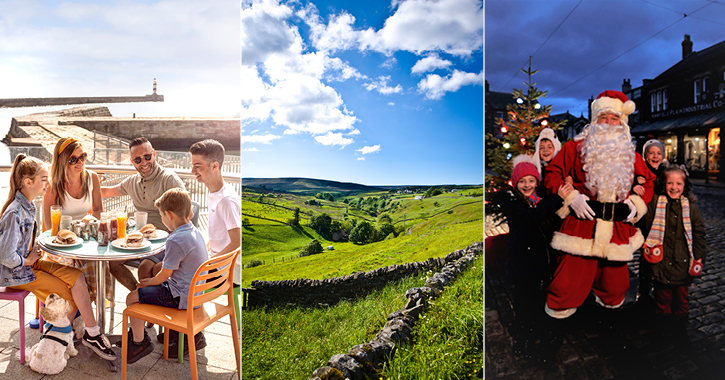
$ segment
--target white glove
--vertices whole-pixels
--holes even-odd
[[[586,202],[589,198],[583,194],[578,194],[570,204],[571,207],[574,211],[576,215],[579,219],[587,219],[592,220],[595,214],[593,210],[589,206]]]
[[[623,203],[627,204],[630,210],[630,212],[626,220],[626,222],[631,222],[634,218],[636,216],[637,212],[636,208],[632,201],[628,198]]]

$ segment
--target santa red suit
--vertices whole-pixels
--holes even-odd
[[[628,100],[623,93],[616,91],[605,91],[591,104],[593,121],[574,140],[567,142],[547,167],[545,185],[549,193],[555,193],[568,177],[572,178],[575,190],[564,200],[564,207],[557,212],[564,219],[559,231],[555,232],[550,246],[564,253],[548,290],[545,311],[554,318],[565,318],[573,314],[593,289],[598,304],[611,308],[619,307],[623,303],[625,294],[629,287],[629,278],[626,262],[632,259],[633,253],[645,243],[642,233],[633,224],[643,217],[653,193],[652,188],[646,188],[643,198],[631,192],[634,176],[640,176],[653,181],[654,177],[639,154],[635,152],[626,122],[627,116],[634,111],[634,103]],[[606,113],[618,116],[621,125],[596,124]],[[591,220],[581,214],[582,207],[593,213]]]

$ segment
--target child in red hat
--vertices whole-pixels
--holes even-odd
[[[509,227],[509,237],[506,255],[506,274],[514,286],[513,308],[514,312],[514,322],[512,334],[514,338],[514,352],[518,355],[539,359],[546,356],[534,349],[535,341],[542,338],[544,314],[541,305],[545,298],[545,288],[550,280],[550,276],[547,250],[548,242],[541,229],[541,223],[555,213],[563,205],[563,200],[574,190],[571,184],[563,184],[556,193],[543,200],[535,193],[540,180],[539,171],[528,155],[521,155],[515,159],[511,179],[512,189],[502,190],[496,195],[496,200],[507,220]]]

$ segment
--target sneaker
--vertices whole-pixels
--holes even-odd
[[[202,349],[206,347],[207,345],[203,332],[200,332],[195,335],[195,348],[197,351]],[[178,358],[178,340],[174,341],[170,341],[169,346],[169,358],[174,358],[174,359]],[[187,356],[189,351],[188,346],[188,340],[185,339],[184,346],[184,356]]]
[[[154,346],[146,335],[140,344],[133,341],[129,343],[129,347],[127,353],[127,363],[130,364],[134,363],[154,351]]]
[[[195,338],[195,346],[196,350],[201,350],[207,346],[204,335],[203,331],[196,334],[194,338]],[[178,342],[178,332],[171,329],[171,333],[169,337],[169,345],[176,345],[176,342]],[[157,341],[163,345],[164,339],[164,332],[157,335]],[[185,338],[185,345],[187,344],[187,340]]]
[[[128,334],[128,340],[129,342],[133,341],[133,336],[132,331],[133,330],[129,329]],[[122,339],[121,337],[115,344],[116,347],[121,348],[122,348]],[[144,339],[146,339],[148,338],[148,334],[145,330],[144,332]]]
[[[86,330],[82,339],[82,344],[90,348],[98,355],[104,359],[113,361],[117,359],[117,355],[115,353],[111,348],[111,346],[108,340],[104,334],[100,334],[96,336],[90,336]]]

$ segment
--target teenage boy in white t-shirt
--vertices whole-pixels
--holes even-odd
[[[230,252],[240,247],[241,237],[241,198],[233,188],[223,180],[221,169],[223,163],[225,152],[224,146],[216,140],[208,139],[193,144],[189,150],[192,156],[192,167],[191,171],[196,177],[197,181],[206,185],[210,192],[209,197],[209,223],[208,228],[209,250],[209,257],[213,257]],[[241,284],[241,255],[239,255],[234,270],[234,282],[236,287]]]

